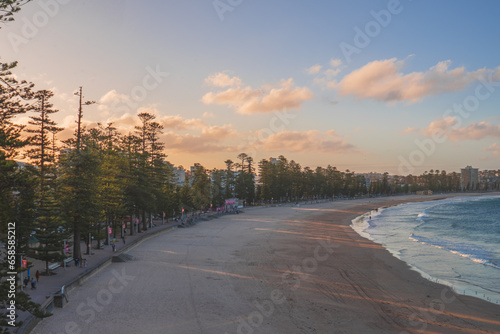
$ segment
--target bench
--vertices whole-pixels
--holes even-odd
[[[51,271],[53,271],[61,266],[60,265],[59,263],[54,263],[50,265],[49,264],[48,269]]]
[[[75,260],[71,257],[68,258],[64,259],[63,262],[63,266],[70,266],[71,262]]]

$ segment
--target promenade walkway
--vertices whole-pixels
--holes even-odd
[[[37,270],[41,273],[36,289],[32,289],[30,284],[23,290],[30,295],[31,300],[43,306],[53,296],[60,292],[62,287],[68,285],[87,273],[91,273],[98,267],[108,260],[140,242],[146,238],[164,231],[171,230],[179,225],[179,222],[168,220],[162,225],[160,220],[154,220],[155,226],[143,232],[132,235],[126,235],[124,244],[123,239],[117,239],[115,243],[116,249],[114,253],[111,245],[106,245],[101,249],[97,249],[97,241],[94,241],[92,255],[81,255],[87,262],[86,266],[76,267],[73,260],[65,269],[61,266],[53,271],[54,274],[49,276],[44,275],[45,271],[45,262],[32,259],[28,259],[33,262],[33,267],[30,268],[30,274],[33,279]],[[32,316],[25,312],[19,314],[19,321],[25,321]],[[86,250],[85,242],[82,242],[82,251]],[[23,277],[27,274],[25,271]],[[72,296],[69,294],[69,300]],[[17,330],[19,333],[23,331]]]

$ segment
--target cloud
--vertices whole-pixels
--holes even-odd
[[[238,149],[232,145],[223,143],[228,139],[237,137],[240,135],[233,129],[232,125],[224,125],[220,126],[207,124],[205,121],[196,118],[190,119],[185,118],[179,115],[175,115],[159,116],[160,112],[154,106],[146,108],[140,108],[137,112],[149,112],[157,116],[155,121],[164,126],[164,132],[160,137],[165,144],[165,149],[168,154],[175,153],[185,153],[192,154],[222,152],[232,152]],[[124,135],[134,132],[134,127],[140,125],[140,121],[136,114],[130,113],[126,113],[117,118],[111,119],[102,123],[112,122],[119,132]],[[74,118],[68,118],[65,123],[74,124]],[[95,122],[84,124],[90,128],[96,126]],[[71,136],[74,130],[74,125],[72,125],[70,134]]]
[[[493,156],[498,157],[500,156],[500,145],[498,143],[494,143],[488,147],[483,149],[483,151],[492,152]]]
[[[133,133],[134,131],[134,127],[140,125],[140,122],[138,118],[135,114],[126,113],[117,118],[109,118],[105,121],[100,122],[105,125],[112,122],[113,126],[117,129],[117,131],[123,134],[128,134],[129,132]]]
[[[224,91],[216,93],[210,92],[206,94],[202,97],[202,102],[208,105],[213,104],[226,105],[235,109],[237,113],[244,114],[267,113],[289,109],[299,109],[305,101],[312,99],[313,95],[311,91],[305,87],[294,87],[293,79],[283,80],[278,85],[265,84],[261,89],[254,89],[249,86],[242,88],[230,88]]]
[[[436,120],[431,122],[425,129],[421,131],[425,136],[429,137],[436,136],[440,136],[445,133],[449,133],[452,129],[458,123],[456,117],[448,116],[445,118]],[[419,131],[417,128],[412,128],[413,132]]]
[[[487,138],[500,138],[500,125],[491,124],[485,121],[474,123],[464,127],[460,127],[459,121],[456,117],[448,116],[448,117],[431,122],[426,128],[420,131],[424,135],[427,137],[431,137],[435,136],[440,137],[444,135],[452,141],[477,140],[481,140]]]
[[[108,92],[99,99],[99,103],[107,105],[108,104],[112,104],[120,102],[129,101],[129,99],[130,99],[128,95],[118,93],[115,89],[113,89]]]
[[[236,132],[230,128],[231,127],[227,125],[222,127],[214,126],[204,129],[200,135],[186,134],[181,134],[173,132],[168,132],[162,135],[162,139],[166,144],[167,151],[172,152],[177,152],[185,154],[213,153],[222,152],[233,152],[237,151],[236,146],[225,144],[222,142],[226,139],[236,135]]]
[[[309,152],[330,153],[357,152],[356,148],[352,145],[343,141],[337,136],[333,130],[322,133],[317,130],[311,130],[302,132],[296,131],[282,131],[271,135],[261,141],[262,148],[271,151],[279,151],[300,152],[304,153]]]
[[[118,93],[114,88],[102,96],[97,102],[97,108],[100,112],[100,116],[109,117],[115,117],[121,115],[125,113],[132,112],[137,108],[137,104],[127,95]]]
[[[201,135],[202,138],[208,140],[217,140],[217,141],[233,137],[237,135],[237,131],[233,130],[231,125],[226,125],[222,126],[210,126],[206,128],[203,129]]]
[[[308,69],[307,68],[307,73],[313,75],[311,74],[315,74],[319,73],[322,68],[322,66],[317,64],[312,66]]]
[[[475,123],[463,128],[459,128],[452,130],[448,136],[451,140],[455,141],[466,140],[479,140],[490,137],[493,138],[500,138],[500,125],[494,125],[483,121],[484,122]]]
[[[362,99],[374,99],[379,101],[392,102],[405,101],[409,103],[417,102],[426,97],[437,95],[442,93],[462,90],[477,80],[486,79],[488,75],[500,76],[500,67],[494,70],[488,69],[480,69],[475,71],[467,72],[464,67],[450,68],[451,60],[443,61],[424,72],[414,72],[405,74],[400,71],[406,65],[404,60],[390,59],[373,61],[358,69],[344,76],[339,82],[333,81],[329,83],[329,87],[337,89],[340,95],[352,95]]]
[[[179,115],[170,115],[168,116],[160,117],[157,121],[161,124],[168,129],[168,128],[180,130],[184,130],[190,128],[203,128],[207,126],[207,123],[200,119],[186,119]]]
[[[342,70],[342,68],[336,68],[334,69],[329,69],[325,71],[325,76],[329,78],[332,78],[337,76]]]
[[[413,127],[408,126],[407,129],[404,130],[399,133],[402,134],[408,134],[413,133],[418,131],[418,129]]]
[[[219,73],[215,73],[210,75],[209,77],[205,79],[205,83],[212,86],[219,87],[241,86],[242,84],[241,80],[237,77],[230,77],[226,73],[220,72]]]
[[[340,67],[343,63],[341,59],[331,59],[330,62],[330,66],[334,68]]]

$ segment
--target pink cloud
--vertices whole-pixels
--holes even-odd
[[[276,85],[272,85],[268,84],[259,89],[254,89],[248,86],[243,88],[230,88],[224,91],[216,93],[210,92],[201,97],[204,104],[213,104],[226,105],[235,109],[238,113],[243,114],[268,113],[288,109],[299,109],[305,101],[312,99],[313,95],[311,91],[305,87],[295,87],[292,79],[282,80],[280,84]]]
[[[305,152],[335,153],[348,152],[357,152],[356,148],[352,145],[343,141],[339,138],[331,131],[322,133],[317,130],[310,130],[301,132],[297,131],[283,131],[273,134],[262,140],[261,144],[265,150],[276,151]]]
[[[233,137],[237,135],[237,131],[233,130],[231,125],[225,125],[223,126],[211,126],[203,129],[202,132],[201,137],[204,139],[209,140],[209,139],[218,141],[227,138]]]
[[[374,99],[379,101],[392,102],[405,101],[409,103],[417,102],[426,97],[448,92],[463,90],[472,83],[480,79],[484,79],[490,74],[499,75],[500,70],[480,69],[475,71],[467,72],[464,67],[450,69],[451,60],[443,61],[424,72],[414,72],[406,74],[400,72],[405,64],[404,60],[390,59],[373,61],[343,77],[339,82],[333,81],[329,83],[329,87],[338,89],[340,95],[352,95],[361,99]]]
[[[184,130],[190,128],[202,128],[207,126],[207,123],[200,119],[186,119],[179,115],[171,115],[162,117],[157,121],[160,123],[166,128],[170,128],[180,130]]]
[[[319,72],[322,68],[322,66],[318,64],[311,66],[308,70],[307,68],[307,73],[313,75],[311,74],[315,74],[319,73]]]
[[[192,134],[180,134],[172,132],[168,132],[162,135],[162,139],[166,144],[166,150],[169,152],[174,152],[186,154],[212,153],[223,152],[235,152],[236,148],[232,146],[221,143],[223,138],[218,138],[214,137],[209,134],[194,135]]]
[[[462,140],[480,140],[489,137],[496,138],[500,138],[500,125],[494,125],[483,121],[484,122],[475,123],[470,125],[466,127],[456,129],[451,132],[449,138],[455,141]]]
[[[483,149],[483,151],[492,152],[493,156],[497,157],[500,156],[500,145],[498,143],[494,143],[488,147]]]
[[[421,131],[421,133],[428,137],[446,135],[448,139],[453,141],[474,140],[480,140],[486,138],[500,138],[500,125],[491,124],[484,121],[471,124],[465,127],[460,127],[457,118],[449,116],[448,117],[431,122],[426,128]]]
[[[221,72],[217,73],[215,73],[211,75],[207,78],[205,79],[205,83],[217,87],[222,87],[239,86],[242,84],[241,80],[237,77],[231,77],[225,73]]]
[[[440,136],[445,133],[448,134],[453,130],[452,127],[453,127],[457,124],[457,120],[456,117],[448,116],[445,118],[436,120],[430,123],[422,132],[425,136],[429,137],[436,136]],[[413,130],[416,131],[416,129]]]
[[[401,131],[400,134],[408,134],[413,133],[418,131],[418,129],[413,127],[408,126],[405,130]]]

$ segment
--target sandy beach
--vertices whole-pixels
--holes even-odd
[[[114,263],[88,280],[83,286],[70,292],[68,304],[62,309],[56,309],[54,315],[38,324],[32,333],[283,333],[500,333],[500,306],[473,297],[457,295],[447,287],[426,280],[379,245],[361,237],[350,226],[352,219],[373,209],[412,201],[431,200],[445,197],[437,196],[406,196],[331,202],[316,204],[249,209],[244,214],[227,216],[198,224],[193,227],[162,234],[139,245],[129,252],[136,259],[125,263]]]

